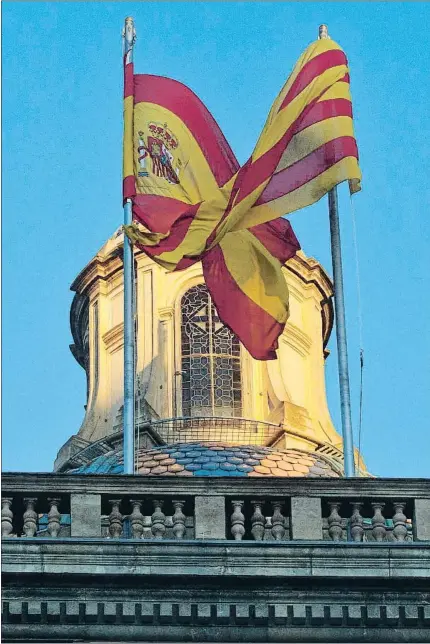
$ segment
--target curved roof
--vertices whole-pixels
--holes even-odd
[[[246,445],[235,445],[223,442],[195,442],[191,443],[173,443],[149,449],[142,448],[137,451],[138,474],[150,476],[214,476],[218,477],[231,476],[238,477],[251,476],[310,477],[341,477],[342,473],[336,465],[322,454],[311,453],[293,449],[278,450],[274,448]],[[113,450],[97,457],[91,462],[71,471],[78,474],[87,473],[113,474],[123,472],[123,459],[122,452]]]

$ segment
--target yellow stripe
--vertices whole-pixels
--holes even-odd
[[[279,110],[292,85],[293,84],[304,65],[320,54],[332,50],[339,50],[342,48],[331,39],[323,39],[312,42],[303,53],[298,60],[292,72],[273,105],[269,116],[269,120],[274,117]]]
[[[276,169],[276,173],[287,168],[293,164],[307,156],[326,143],[338,137],[345,136],[354,136],[352,120],[349,116],[336,116],[316,123],[306,128],[295,135],[287,147]]]
[[[270,176],[268,179],[238,203],[240,204],[234,206],[228,216],[219,227],[215,238],[210,247],[216,246],[227,233],[233,230],[237,230],[251,227],[246,223],[248,220],[248,214],[252,209],[256,201],[261,194],[265,187],[270,182]],[[237,222],[241,221],[245,222],[244,225],[237,227]]]
[[[272,123],[267,122],[253,152],[252,156],[253,162],[274,146],[284,134],[285,132],[300,115],[308,104],[313,100],[318,97],[332,85],[345,75],[347,68],[344,64],[336,67],[330,68],[317,77],[280,112],[276,116]]]
[[[219,189],[212,199],[203,202],[199,208],[193,220],[183,241],[173,250],[160,254],[159,258],[170,265],[175,266],[184,256],[191,257],[197,256],[205,249],[206,241],[223,215],[228,203],[229,196],[231,189],[231,181],[223,188]]]
[[[157,233],[151,232],[148,228],[141,224],[136,222],[132,222],[132,224],[123,226],[124,231],[129,239],[134,243],[138,243],[142,244],[146,246],[153,246],[158,244],[162,240],[168,237],[170,233]]]
[[[327,89],[324,93],[318,100],[319,103],[326,100],[337,99],[345,99],[351,101],[351,96],[349,83],[343,81],[339,81],[332,86]]]
[[[143,194],[153,194],[172,197],[189,204],[194,204],[211,197],[218,187],[209,165],[203,153],[191,132],[179,117],[169,110],[152,103],[140,102],[134,106],[134,151],[135,170],[137,182],[137,192]],[[179,170],[179,184],[169,183],[165,177],[158,177],[152,171],[152,161],[148,156],[145,160],[146,170],[150,172],[148,177],[137,176],[142,170],[139,163],[139,155],[137,150],[139,146],[139,131],[143,131],[145,144],[150,133],[148,126],[151,121],[162,125],[167,124],[168,128],[177,139],[179,144],[177,148],[169,150],[173,157],[172,167]]]
[[[270,221],[278,217],[283,216],[310,205],[316,202],[330,190],[335,186],[346,180],[352,179],[356,190],[361,180],[361,176],[356,157],[346,157],[304,185],[286,195],[266,204],[255,206],[246,213],[246,216],[236,221],[230,230],[239,230]]]
[[[130,176],[134,174],[133,151],[133,96],[129,96],[124,99],[124,105],[123,109],[124,119],[123,150],[123,178]]]
[[[288,319],[289,301],[287,284],[283,275],[280,262],[272,256],[260,241],[248,231],[241,231],[227,234],[220,243],[227,269],[239,287],[245,295],[280,323],[284,323]]]
[[[278,115],[275,121],[261,136],[253,155],[254,160],[262,155],[278,142],[285,132],[301,113],[309,102],[324,92],[324,88],[329,88],[345,75],[347,67],[343,65],[328,70],[319,76],[286,107]],[[270,177],[265,181],[248,196],[234,205],[228,217],[219,228],[216,239],[214,243],[218,242],[226,232],[250,227],[260,222],[256,222],[254,213],[248,214],[249,207],[254,211],[253,205],[262,193],[269,181]],[[348,179],[361,176],[359,172],[357,162],[355,174],[345,176],[338,182]],[[267,216],[264,222],[292,211],[294,207],[287,211],[279,211],[278,215]],[[316,199],[309,202],[313,203]]]

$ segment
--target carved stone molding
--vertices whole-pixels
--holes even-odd
[[[308,335],[302,331],[299,327],[288,321],[286,325],[285,330],[281,338],[281,342],[287,344],[297,351],[301,356],[306,357],[309,353],[310,349],[312,345],[312,342]]]
[[[121,322],[112,328],[103,335],[102,338],[107,350],[112,353],[122,348],[124,340],[123,335],[123,323]]]
[[[161,321],[167,321],[173,318],[174,312],[174,307],[172,306],[168,306],[164,307],[161,307],[158,309],[159,317]]]
[[[138,599],[135,591],[128,592],[129,597],[124,597],[124,592],[112,589],[108,598],[104,592],[92,590],[89,598],[79,589],[71,589],[58,595],[51,588],[48,592],[48,600],[35,596],[29,602],[7,592],[3,603],[2,638],[27,638],[35,639],[61,637],[61,641],[72,641],[79,638],[99,640],[107,638],[111,641],[131,641],[292,642],[308,641],[321,642],[428,642],[430,623],[429,596],[422,593],[415,597],[405,592],[400,596],[381,599],[372,598],[371,593],[342,593],[342,599],[328,589],[310,594],[300,590],[300,601],[281,590],[277,596],[264,597],[258,592],[247,598],[244,592],[217,593],[206,590],[197,593],[188,587],[186,592],[177,589],[164,591],[164,598],[158,589],[154,592],[142,591]]]

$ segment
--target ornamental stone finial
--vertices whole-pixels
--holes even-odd
[[[328,34],[328,28],[326,24],[323,24],[319,26],[319,39],[326,39],[330,38]]]

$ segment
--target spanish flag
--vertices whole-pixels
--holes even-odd
[[[302,55],[273,105],[263,130],[251,157],[241,168],[220,129],[204,105],[192,91],[178,81],[151,75],[134,75],[132,63],[125,60],[124,139],[124,199],[131,198],[133,205],[133,225],[126,227],[126,234],[158,263],[170,271],[183,269],[198,261],[202,261],[205,280],[221,319],[238,337],[254,358],[264,360],[275,359],[278,340],[288,318],[288,290],[281,266],[301,248],[289,223],[282,216],[314,203],[340,182],[349,180],[352,193],[359,190],[361,177],[353,129],[347,60],[341,48],[331,39],[322,39],[311,44]]]

